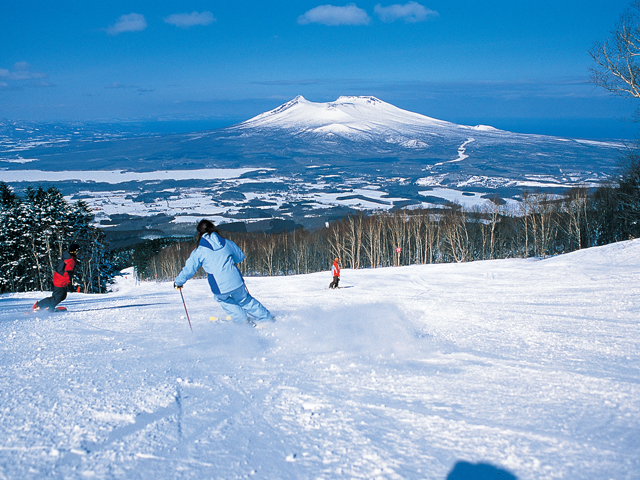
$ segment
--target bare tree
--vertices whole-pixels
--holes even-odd
[[[589,52],[595,63],[591,70],[593,83],[617,95],[625,97],[640,98],[640,66],[638,62],[640,55],[640,0],[634,0],[631,5],[622,15],[619,21],[613,29],[609,38],[603,42],[596,42]]]
[[[393,246],[392,247],[393,263],[395,267],[401,265],[401,254],[395,255],[396,249],[402,250],[405,245],[406,229],[405,213],[401,211],[395,211],[389,219],[389,227]]]
[[[368,218],[365,223],[365,244],[366,242],[365,254],[369,261],[369,265],[373,268],[380,267],[381,247],[381,230],[382,226],[380,217],[379,215],[375,215]]]
[[[422,233],[424,226],[424,218],[422,212],[418,212],[418,213],[411,216],[411,220],[409,225],[410,233],[410,238],[414,238],[416,252],[415,255],[415,263],[418,264],[424,263],[423,261],[425,257],[424,250],[424,239]]]
[[[544,257],[550,254],[550,242],[553,234],[554,216],[555,211],[554,206],[554,202],[549,194],[543,192],[535,195],[533,222],[534,228],[534,236],[536,240],[536,254]]]
[[[425,258],[423,263],[432,263],[436,259],[436,255],[438,250],[438,246],[440,241],[439,223],[431,216],[429,216],[426,223],[425,234],[425,242],[426,246],[425,251]]]
[[[500,219],[502,212],[500,205],[501,200],[498,196],[494,196],[490,198],[491,202],[489,206],[486,207],[486,210],[489,216],[490,220],[490,231],[489,254],[489,259],[494,259],[496,227]]]
[[[575,187],[566,193],[563,206],[568,218],[566,229],[570,245],[575,242],[577,249],[582,249],[584,245],[582,231],[584,226],[586,229],[587,215],[587,207],[588,193],[586,188],[582,187]]]
[[[331,249],[331,253],[333,257],[337,257],[341,259],[345,258],[345,236],[343,230],[344,230],[342,222],[337,222],[330,226],[330,231],[328,239]]]
[[[263,240],[262,246],[263,272],[268,276],[274,275],[275,271],[274,267],[275,261],[276,241],[276,237],[273,235],[267,235]]]
[[[362,245],[363,227],[362,223],[363,219],[362,213],[357,215],[350,215],[346,217],[347,225],[346,235],[348,239],[348,244],[346,247],[346,251],[350,259],[351,267],[353,269],[360,269],[360,253]]]
[[[443,215],[441,222],[443,230],[443,234],[446,245],[448,247],[447,252],[456,263],[461,262],[469,261],[469,238],[466,218],[460,204],[452,204],[447,209]]]
[[[531,197],[529,193],[523,190],[522,195],[522,202],[518,205],[520,205],[521,217],[524,224],[524,228],[523,228],[525,237],[524,254],[524,258],[528,258],[529,254],[529,217],[531,213],[532,209],[531,204]]]

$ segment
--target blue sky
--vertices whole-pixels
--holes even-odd
[[[373,95],[399,107],[441,119],[467,124],[483,123],[516,131],[604,138],[635,136],[636,127],[619,119],[632,116],[636,106],[633,100],[618,98],[589,84],[590,48],[595,41],[604,40],[630,1],[613,0],[493,1],[422,0],[414,2],[357,1],[350,3],[315,1],[108,1],[5,1],[0,8],[0,117],[25,120],[134,120],[179,119],[204,120],[221,125],[235,123],[272,108],[300,94],[314,102],[332,101],[341,95]]]

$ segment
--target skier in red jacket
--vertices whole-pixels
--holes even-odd
[[[53,274],[53,291],[51,296],[37,302],[32,307],[33,311],[37,311],[45,308],[51,311],[55,311],[57,305],[63,301],[67,296],[67,289],[72,283],[73,274],[77,261],[77,252],[80,246],[74,243],[70,245],[69,250],[63,253],[63,257],[58,266]]]
[[[329,288],[333,289],[338,288],[338,284],[340,279],[340,276],[339,259],[336,257],[333,262],[332,270],[333,276],[333,281],[330,283]]]

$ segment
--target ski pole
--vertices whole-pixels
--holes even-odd
[[[182,288],[179,288],[179,289],[182,299],[185,310],[186,315],[188,320],[191,331],[193,331],[190,320],[186,305],[182,291]]]

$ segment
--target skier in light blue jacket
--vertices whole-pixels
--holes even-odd
[[[214,297],[235,323],[276,322],[269,311],[258,301],[250,295],[244,283],[243,277],[236,265],[245,259],[245,255],[235,243],[222,237],[217,229],[211,221],[204,219],[199,222],[197,227],[199,243],[186,262],[184,267],[173,283],[175,288],[181,289],[188,279],[194,276],[201,266],[208,275],[209,284]]]

